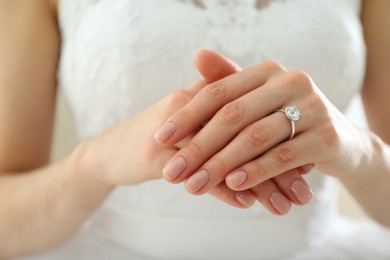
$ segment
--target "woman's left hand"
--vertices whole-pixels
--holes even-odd
[[[186,189],[193,194],[202,194],[219,185],[225,180],[228,187],[233,190],[238,191],[249,189],[278,175],[308,165],[315,165],[320,171],[335,176],[351,173],[357,168],[368,151],[364,151],[366,140],[331,103],[321,92],[309,76],[301,71],[288,71],[277,63],[269,61],[229,76],[207,86],[195,96],[193,100],[166,121],[172,130],[165,131],[166,135],[160,142],[169,145],[177,143],[200,126],[204,126],[198,134],[169,161],[162,174],[169,182],[178,183],[186,180]],[[284,112],[275,112],[295,105],[301,113],[299,120],[295,121],[295,136],[289,141],[292,130],[292,123]],[[181,172],[173,167],[176,159],[185,160],[185,166]]]

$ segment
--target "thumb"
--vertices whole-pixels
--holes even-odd
[[[199,51],[195,57],[195,65],[206,81],[208,83],[210,83],[221,79],[229,75],[237,72],[241,70],[239,66],[229,59],[215,52],[208,50],[203,49]]]

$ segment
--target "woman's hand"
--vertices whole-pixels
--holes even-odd
[[[242,191],[250,188],[261,201],[265,199],[258,194],[267,192],[263,189],[256,189],[256,186],[273,178],[278,186],[297,201],[310,199],[311,193],[307,185],[300,177],[299,171],[305,171],[315,164],[318,169],[326,173],[337,176],[353,172],[357,168],[364,157],[367,138],[363,138],[359,133],[323,95],[308,75],[300,71],[288,71],[276,62],[266,62],[207,85],[185,106],[169,118],[164,126],[166,136],[158,141],[169,145],[177,143],[195,129],[205,124],[201,131],[184,146],[164,168],[164,177],[169,181],[176,183],[186,180],[186,189],[193,194],[202,194],[221,184],[225,180],[228,187],[233,190]],[[290,122],[284,113],[275,113],[275,111],[295,104],[302,113],[299,121],[295,122],[296,130],[294,139],[288,140],[292,131]],[[280,174],[295,171],[294,175],[287,180]],[[181,167],[176,167],[179,160]]]
[[[196,94],[201,89],[209,82],[215,81],[238,71],[235,65],[223,57],[212,52],[206,51],[201,51],[197,56],[195,61],[198,68],[202,72],[204,79],[196,82],[184,89],[178,90],[151,107],[120,124],[115,126],[85,142],[79,149],[78,155],[82,164],[86,166],[87,171],[93,172],[92,176],[101,176],[104,182],[109,183],[113,186],[138,183],[162,177],[162,168],[178,151],[198,130],[198,127],[187,133],[187,138],[185,138],[179,143],[168,146],[162,146],[156,143],[153,136],[156,131],[161,125],[165,121],[176,112],[187,104]],[[231,203],[238,205],[237,201]],[[249,192],[241,192],[244,194]]]
[[[93,175],[101,176],[107,182],[114,186],[135,184],[158,178],[161,178],[161,170],[163,165],[175,154],[185,141],[175,145],[164,147],[156,144],[153,138],[153,135],[158,126],[170,116],[181,108],[191,100],[197,90],[206,85],[205,81],[198,81],[188,88],[176,91],[159,102],[129,119],[109,129],[87,141],[81,146],[81,150],[78,154],[81,158],[83,164],[87,166],[87,170],[93,172]],[[187,136],[192,137],[193,133]]]
[[[195,128],[186,135],[180,142],[166,146],[162,146],[154,141],[153,135],[163,122],[186,105],[207,83],[216,81],[240,70],[235,64],[222,56],[206,50],[199,52],[195,60],[196,66],[203,76],[205,80],[199,80],[188,87],[177,91],[173,93],[153,106],[122,123],[85,142],[79,149],[77,155],[83,168],[90,172],[89,176],[101,176],[102,181],[112,186],[123,185],[131,185],[162,177],[162,167],[198,132],[199,128]],[[251,191],[244,191],[234,192],[221,185],[213,190],[214,196],[231,205],[242,208],[251,206],[256,200]],[[164,135],[164,131],[154,136],[158,137]]]

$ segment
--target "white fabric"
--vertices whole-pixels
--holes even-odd
[[[206,48],[221,52],[245,67],[270,59],[278,61],[289,69],[301,69],[309,73],[324,93],[340,110],[344,110],[351,98],[360,88],[364,74],[365,50],[359,18],[360,0],[286,0],[260,1],[263,7],[258,9],[254,0],[203,0],[203,6],[196,5],[197,1],[177,0],[62,0],[60,7],[60,23],[63,40],[59,79],[74,115],[80,139],[88,138],[144,109],[175,89],[185,86],[199,77],[191,60],[199,49]],[[199,197],[188,195],[181,185],[172,185],[161,180],[130,187],[118,188],[75,237],[66,244],[37,258],[42,259],[269,259],[357,259],[368,254],[370,259],[390,258],[390,250],[385,246],[390,240],[390,236],[367,229],[357,229],[352,225],[339,223],[336,211],[333,186],[324,175],[315,171],[307,178],[315,194],[314,200],[305,207],[295,207],[289,215],[282,217],[272,216],[259,206],[246,210],[232,208],[207,195]],[[365,230],[373,239],[357,241],[355,234],[364,239]]]

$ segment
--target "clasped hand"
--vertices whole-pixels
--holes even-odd
[[[273,214],[281,215],[289,211],[292,204],[301,205],[308,203],[312,197],[312,192],[302,176],[315,166],[323,172],[334,175],[340,174],[358,166],[358,160],[348,153],[348,149],[354,149],[354,129],[343,116],[324,96],[309,76],[301,71],[288,71],[277,63],[268,61],[250,68],[234,73],[222,79],[211,82],[202,89],[183,107],[167,119],[160,129],[155,133],[155,138],[158,143],[168,146],[174,145],[195,132],[196,133],[173,157],[163,168],[163,177],[170,182],[175,183],[185,182],[186,189],[192,194],[199,195],[208,192],[228,203],[237,206],[237,201],[244,207],[250,207],[256,199]],[[284,113],[274,113],[276,111],[295,104],[302,113],[300,120],[295,123],[296,128],[295,137],[289,140],[292,131],[290,122]]]

